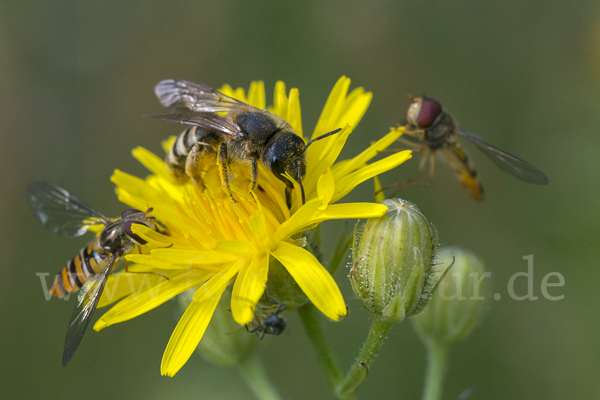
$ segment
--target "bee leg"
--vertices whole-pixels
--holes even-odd
[[[186,174],[191,177],[195,184],[196,184],[202,188],[204,188],[204,183],[201,175],[202,171],[202,162],[201,164],[202,157],[206,151],[205,145],[200,143],[196,143],[192,148],[187,158],[185,168]]]
[[[286,186],[285,190],[286,202],[288,209],[291,209],[292,205],[292,196],[291,198],[292,190],[294,190]]]
[[[225,143],[221,143],[219,146],[218,151],[217,163],[219,168],[220,177],[222,185],[226,192],[230,197],[235,204],[237,201],[232,194],[229,182],[228,159],[227,151],[227,147]]]
[[[256,187],[257,182],[258,178],[258,162],[256,158],[255,157],[251,157],[251,182],[249,192],[253,192]]]

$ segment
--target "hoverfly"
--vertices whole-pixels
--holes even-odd
[[[62,360],[63,368],[71,360],[81,341],[100,299],[108,277],[115,266],[122,257],[132,251],[135,247],[147,242],[133,232],[131,228],[133,224],[141,224],[158,231],[154,217],[150,216],[151,208],[144,212],[133,209],[125,210],[119,219],[113,221],[92,208],[64,189],[48,181],[37,181],[28,185],[27,192],[28,199],[34,211],[44,226],[56,234],[67,237],[82,236],[92,225],[104,225],[103,229],[94,240],[73,257],[55,278],[49,292],[53,296],[61,298],[80,289],[77,299],[77,303],[68,325]]]
[[[276,310],[269,314],[256,315],[250,324],[253,327],[249,329],[247,324],[245,329],[250,333],[256,333],[257,337],[262,340],[266,334],[278,335],[282,333],[286,326],[287,322],[285,318],[278,315],[288,308],[286,305],[273,299],[278,305]]]
[[[302,181],[306,172],[306,162],[305,151],[314,142],[339,132],[340,128],[313,139],[305,144],[302,138],[296,134],[290,124],[280,117],[265,110],[259,109],[230,97],[206,85],[183,80],[170,79],[159,82],[155,88],[155,93],[162,105],[166,107],[174,106],[176,110],[173,114],[152,116],[162,120],[192,125],[177,137],[166,157],[166,164],[173,181],[184,184],[190,177],[198,184],[202,184],[200,162],[205,155],[216,156],[222,187],[235,203],[229,184],[228,164],[235,161],[249,166],[251,170],[250,192],[255,188],[258,177],[258,165],[259,161],[280,180],[286,184],[286,199],[289,207],[291,203],[291,192],[295,185],[282,174],[287,173],[297,181],[301,191],[302,203],[306,202]],[[228,113],[223,116],[218,113]]]
[[[548,184],[549,180],[543,172],[520,158],[507,153],[485,142],[478,135],[460,130],[452,117],[444,110],[439,102],[433,99],[425,97],[414,98],[407,111],[405,133],[411,139],[405,139],[401,137],[398,141],[424,153],[417,174],[405,182],[397,183],[384,189],[398,188],[396,193],[408,186],[417,186],[412,183],[423,174],[428,161],[430,165],[429,183],[423,186],[431,185],[434,173],[435,161],[435,153],[439,152],[448,162],[459,180],[474,199],[480,201],[483,196],[483,189],[480,183],[474,166],[457,141],[458,135],[476,145],[479,149],[502,169],[523,181],[534,184]]]

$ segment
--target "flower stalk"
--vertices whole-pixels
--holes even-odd
[[[368,337],[363,346],[359,355],[351,367],[344,380],[340,383],[336,389],[336,394],[340,400],[349,400],[354,398],[360,385],[367,377],[371,364],[378,353],[389,331],[394,323],[387,320],[374,313],[374,318],[370,329]]]
[[[252,391],[256,396],[256,398],[263,400],[282,400],[282,398],[268,379],[266,373],[262,364],[256,355],[254,354],[243,359],[239,366],[240,372]]]

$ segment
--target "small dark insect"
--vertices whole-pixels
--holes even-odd
[[[45,227],[59,235],[69,237],[81,236],[93,225],[104,225],[103,229],[90,244],[85,247],[72,259],[66,265],[56,277],[49,291],[52,296],[61,298],[82,289],[77,298],[77,304],[69,322],[64,347],[62,362],[63,368],[71,360],[81,341],[100,299],[108,277],[116,265],[124,255],[128,254],[136,247],[147,242],[133,232],[131,228],[133,224],[141,224],[158,231],[154,217],[150,216],[151,208],[144,212],[133,209],[124,211],[119,219],[113,221],[92,208],[64,189],[48,181],[37,181],[28,185],[27,196],[32,208]]]
[[[285,183],[288,208],[291,204],[291,193],[295,185],[283,175],[288,174],[296,180],[301,190],[302,203],[306,202],[302,181],[306,172],[306,163],[305,150],[314,142],[339,132],[340,128],[313,139],[305,144],[303,140],[283,118],[230,97],[206,85],[183,80],[170,79],[159,82],[155,88],[155,93],[162,105],[166,107],[176,107],[173,114],[152,116],[162,120],[190,125],[174,142],[166,158],[166,164],[173,180],[178,183],[184,183],[191,177],[196,184],[202,185],[202,164],[205,157],[216,158],[220,174],[222,187],[234,202],[229,183],[228,164],[237,162],[248,165],[251,170],[251,178],[250,191],[254,190],[258,177],[258,165],[259,161],[280,180]]]
[[[281,303],[274,299],[271,300],[275,301],[278,305],[277,309],[270,314],[256,315],[250,324],[253,327],[249,329],[247,324],[245,329],[250,333],[255,333],[261,341],[266,334],[278,335],[282,333],[286,326],[287,320],[278,315],[288,308],[286,305]]]
[[[451,166],[456,176],[474,200],[481,200],[483,196],[483,189],[479,181],[475,167],[457,141],[459,136],[474,144],[487,156],[502,169],[523,181],[533,184],[548,184],[549,180],[543,172],[520,158],[507,153],[483,141],[478,135],[460,130],[452,117],[444,110],[439,102],[433,99],[425,97],[414,98],[407,111],[405,133],[409,138],[402,137],[397,141],[407,144],[410,148],[424,153],[417,174],[406,181],[394,184],[383,189],[397,188],[396,193],[408,186],[431,186],[435,169],[435,155],[438,151]],[[428,161],[430,165],[429,183],[424,185],[413,184],[424,172]]]

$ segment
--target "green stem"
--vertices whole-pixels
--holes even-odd
[[[350,369],[345,378],[336,389],[336,393],[340,399],[352,399],[356,396],[356,392],[360,384],[363,382],[367,375],[371,364],[375,358],[393,323],[387,322],[377,315],[374,315],[374,319],[371,326],[368,337],[362,348],[358,357]]]
[[[259,359],[254,355],[250,355],[243,360],[240,364],[240,372],[257,398],[263,400],[280,400],[282,399],[267,377],[263,366]]]
[[[309,303],[298,309],[298,312],[304,325],[308,337],[316,351],[317,359],[320,366],[331,389],[334,390],[343,378],[341,371],[332,353],[330,345],[324,332],[321,323],[320,316],[313,305]]]
[[[423,400],[437,400],[441,399],[443,381],[446,369],[448,356],[448,346],[443,344],[432,344],[427,346],[428,358],[428,363],[424,389]]]

